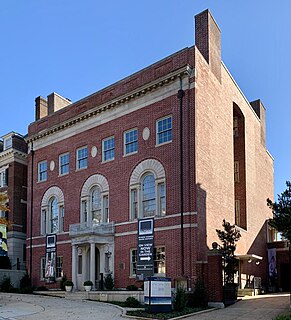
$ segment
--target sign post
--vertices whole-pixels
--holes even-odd
[[[152,276],[154,272],[154,259],[153,255],[154,251],[154,218],[148,218],[144,219],[138,219],[138,237],[137,260],[137,269],[136,273],[138,279],[142,280],[146,277]]]

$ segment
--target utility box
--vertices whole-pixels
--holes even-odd
[[[171,283],[171,278],[155,277],[146,277],[144,283],[144,298],[145,310],[150,313],[169,312],[173,311],[172,310]]]

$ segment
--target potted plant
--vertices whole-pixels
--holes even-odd
[[[224,304],[229,305],[235,303],[237,296],[238,285],[234,281],[234,276],[237,270],[238,266],[238,261],[235,257],[236,243],[240,238],[241,236],[240,232],[236,229],[235,225],[232,225],[224,219],[222,225],[224,230],[216,230],[218,237],[222,244],[219,249],[222,255],[223,261],[224,283],[223,289],[224,299]]]
[[[71,292],[73,288],[74,285],[72,281],[68,280],[67,279],[64,283],[65,288],[67,292]]]
[[[89,280],[88,280],[86,281],[85,281],[83,285],[84,285],[85,291],[91,291],[93,284],[93,282]]]

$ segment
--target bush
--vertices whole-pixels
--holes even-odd
[[[114,281],[111,274],[109,274],[105,277],[104,284],[106,289],[108,290],[112,290],[114,287]]]
[[[20,289],[23,289],[27,287],[31,287],[31,280],[29,275],[27,271],[26,273],[20,280]]]
[[[72,286],[73,288],[74,285],[72,281],[68,280],[64,281],[64,286]]]
[[[66,275],[64,275],[61,280],[60,283],[60,289],[64,291],[65,289],[65,285],[64,284],[67,280],[67,279]]]
[[[12,286],[10,277],[4,277],[4,278],[1,283],[0,286],[0,291],[3,292],[12,292],[13,290],[13,286]]]
[[[93,282],[89,280],[85,281],[83,285],[86,286],[92,286],[93,284]]]
[[[126,307],[130,307],[135,308],[139,306],[139,302],[136,298],[132,297],[128,297],[125,302],[126,306]]]
[[[189,293],[188,296],[188,302],[187,306],[190,307],[199,307],[203,308],[207,307],[208,303],[207,295],[203,280],[199,279],[198,279],[195,284],[195,289],[193,293]]]
[[[127,290],[132,291],[137,291],[138,289],[139,288],[135,285],[128,285],[126,288]]]
[[[178,288],[176,292],[174,297],[173,306],[175,311],[181,311],[186,307],[187,303],[187,295],[184,289],[182,288]]]

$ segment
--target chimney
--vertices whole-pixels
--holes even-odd
[[[208,9],[200,13],[195,16],[195,44],[198,49],[202,55],[208,63],[212,72],[220,82],[221,80],[221,60],[220,37],[220,30],[212,15]]]
[[[68,99],[61,96],[54,92],[47,96],[48,108],[48,115],[52,114],[57,111],[67,106],[72,103],[71,100]]]
[[[261,123],[261,142],[265,147],[266,145],[266,110],[263,104],[260,99],[250,102],[251,105],[253,109],[259,118]]]
[[[42,118],[47,116],[48,115],[47,100],[44,98],[40,96],[35,99],[35,119],[36,121]]]

